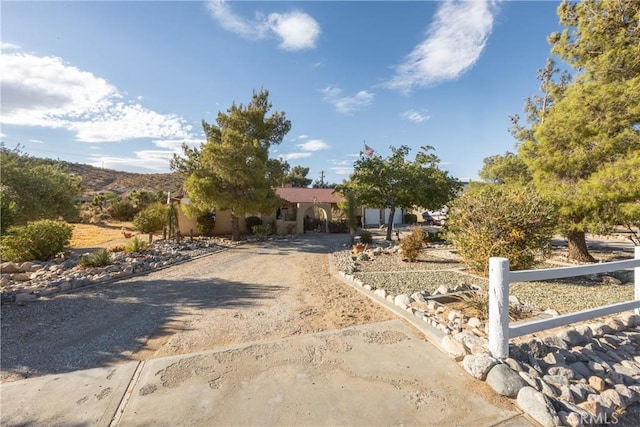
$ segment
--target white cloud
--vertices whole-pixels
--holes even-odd
[[[1,123],[22,126],[34,126],[65,129],[74,132],[77,140],[85,142],[94,142],[122,141],[138,138],[183,139],[191,137],[191,126],[187,124],[183,118],[173,114],[163,114],[148,109],[139,104],[125,100],[116,88],[103,79],[66,63],[59,57],[41,57],[22,52],[3,53],[0,65],[0,83],[2,92]]]
[[[254,40],[266,38],[270,35],[274,35],[280,39],[280,49],[295,51],[315,48],[317,40],[321,32],[320,26],[314,18],[304,12],[296,11],[282,14],[278,13],[272,13],[267,16],[257,15],[252,21],[236,14],[225,0],[210,0],[207,4],[207,8],[213,18],[225,29],[246,38]]]
[[[302,135],[298,136],[298,139],[307,139],[310,137],[307,135]]]
[[[279,158],[286,161],[291,160],[303,158],[307,158],[311,157],[312,153],[308,152],[296,152],[294,153],[284,154],[279,156]]]
[[[353,161],[349,160],[331,160],[331,163],[337,166],[343,166],[352,165],[353,163]],[[358,156],[359,158],[359,155],[355,155]]]
[[[324,100],[334,105],[334,106],[338,112],[346,114],[356,111],[373,103],[374,94],[366,91],[361,91],[352,96],[342,96],[343,91],[340,88],[329,86],[321,91],[324,96]]]
[[[167,151],[143,150],[134,153],[136,157],[127,157],[105,156],[93,155],[90,164],[97,167],[103,167],[108,169],[123,170],[142,173],[164,173],[169,171],[169,162],[174,152]]]
[[[331,148],[328,144],[321,140],[311,140],[307,142],[302,144],[297,144],[298,148],[299,146],[302,151],[309,151],[313,152],[322,150],[326,150]]]
[[[423,121],[427,120],[431,117],[429,115],[423,114],[417,111],[413,110],[409,110],[403,113],[402,112],[402,117],[408,120],[410,120],[419,123]]]
[[[485,46],[493,26],[493,1],[455,1],[449,0],[441,5],[437,11],[434,20],[429,27],[426,39],[418,45],[414,49],[396,69],[395,75],[384,86],[408,92],[414,87],[426,87],[443,81],[456,79],[464,72],[476,63]]]
[[[5,42],[0,42],[0,50],[16,50],[21,48],[17,45]]]
[[[319,24],[310,16],[302,12],[293,12],[286,14],[282,14],[272,13],[269,18],[270,29],[279,36],[281,40],[280,47],[285,50],[302,50],[315,48],[316,42],[321,32]]]
[[[353,171],[353,167],[332,167],[328,169],[332,170],[336,175],[350,175]]]
[[[41,144],[44,144],[44,141],[39,140],[35,139],[30,139],[27,141]]]

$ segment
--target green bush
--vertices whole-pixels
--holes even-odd
[[[406,213],[404,216],[404,223],[413,225],[417,224],[417,215],[409,213]]]
[[[197,217],[197,231],[199,235],[204,236],[213,236],[215,226],[216,218],[215,213],[209,212],[205,214]]]
[[[168,206],[158,203],[148,207],[136,214],[133,220],[133,224],[134,228],[142,233],[151,233],[162,230],[162,229],[168,222]]]
[[[106,266],[111,264],[111,259],[109,251],[106,249],[101,249],[81,257],[80,266],[85,267],[101,267]]]
[[[370,244],[373,242],[373,238],[371,233],[369,231],[363,230],[360,233],[360,241],[361,243]]]
[[[490,257],[503,257],[510,260],[510,268],[514,270],[527,269],[532,267],[547,254],[551,247],[551,241],[557,221],[554,206],[531,189],[505,185],[485,184],[473,186],[456,199],[451,207],[446,238],[453,243],[465,263],[476,273],[488,275],[488,262]]]
[[[259,226],[263,224],[263,222],[261,218],[254,216],[250,216],[245,218],[246,229],[250,232],[253,232],[253,227],[255,226]]]
[[[113,200],[109,202],[107,210],[108,215],[114,220],[125,221],[131,221],[134,217],[139,211],[129,200]]]
[[[124,248],[125,253],[136,253],[141,252],[147,249],[149,244],[145,241],[140,239],[136,236],[134,236],[127,244]]]
[[[58,253],[64,250],[71,240],[73,228],[68,224],[61,221],[47,220],[38,220],[23,226],[14,226],[9,228],[7,234],[2,239],[2,244],[0,248],[0,254],[3,261],[15,261],[48,260],[54,257]]]
[[[400,245],[402,252],[404,258],[408,259],[409,262],[413,262],[418,259],[419,254],[422,249],[425,238],[425,231],[421,228],[414,228],[409,236],[405,237],[401,240]]]
[[[261,237],[266,237],[271,234],[273,233],[273,228],[271,224],[263,224],[261,225],[254,225],[251,230],[253,234],[258,236]]]

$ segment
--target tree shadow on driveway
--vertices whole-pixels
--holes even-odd
[[[80,290],[76,292],[60,295],[50,300],[20,305],[14,304],[2,306],[1,339],[1,381],[17,375],[22,378],[107,366],[131,360],[131,355],[143,347],[148,338],[157,333],[166,324],[189,309],[198,308],[240,309],[254,305],[260,300],[276,297],[283,288],[279,286],[251,284],[216,279],[158,280],[139,280],[133,279]]]

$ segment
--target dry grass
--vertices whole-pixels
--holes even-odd
[[[109,243],[117,243],[129,240],[124,238],[123,229],[130,233],[133,229],[132,222],[110,221],[108,223],[100,225],[90,224],[74,224],[74,229],[70,245],[73,249],[103,247]]]

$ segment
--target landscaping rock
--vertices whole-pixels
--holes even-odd
[[[522,387],[517,395],[517,404],[525,413],[539,423],[544,427],[551,427],[561,425],[561,421],[551,401],[541,393],[530,387]]]
[[[520,389],[527,386],[526,382],[515,372],[505,364],[498,364],[491,369],[487,375],[486,382],[493,390],[502,395],[513,398],[516,397]]]
[[[598,376],[590,376],[588,379],[588,383],[590,387],[591,387],[598,392],[602,392],[605,388],[605,384],[604,379]]]
[[[408,306],[411,304],[411,299],[408,295],[402,294],[395,296],[394,300],[394,304],[401,307]]]
[[[456,361],[461,361],[467,354],[467,353],[462,343],[458,342],[449,335],[445,335],[442,339],[440,345],[443,350],[452,358]]]
[[[463,363],[463,367],[468,373],[476,378],[484,381],[486,379],[487,375],[492,368],[500,362],[491,356],[486,354],[475,354],[464,356]]]

